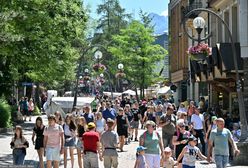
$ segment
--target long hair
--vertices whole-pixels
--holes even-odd
[[[76,124],[74,122],[72,114],[67,114],[65,120],[68,118],[70,119],[69,128],[70,130],[74,130],[75,132],[76,128]]]
[[[35,124],[35,128],[38,128],[37,121],[40,121],[41,123],[41,127],[43,125],[43,121],[41,117],[37,117],[36,120]]]
[[[19,125],[18,124],[15,128],[15,131],[17,130],[21,131],[20,132],[20,138],[22,142],[24,138],[23,135],[23,130],[21,126]],[[14,137],[14,142],[17,138],[17,136],[16,132],[15,132]]]

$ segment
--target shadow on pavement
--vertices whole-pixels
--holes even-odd
[[[13,163],[13,158],[12,154],[6,154],[8,155],[4,155],[0,157],[0,167],[5,166],[12,165]]]

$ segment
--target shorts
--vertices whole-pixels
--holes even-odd
[[[83,145],[81,140],[79,138],[76,145],[76,148],[82,150],[83,152]]]
[[[35,149],[38,150],[41,148],[43,148],[43,137],[37,137],[35,141]]]
[[[91,152],[87,152],[84,154],[83,165],[84,167],[87,168],[91,167],[92,168],[99,168],[98,157],[97,153]]]
[[[60,161],[60,148],[58,147],[47,147],[45,151],[46,151],[45,155],[46,153],[46,160],[53,161]]]
[[[132,128],[137,128],[135,129],[139,128],[139,121],[134,121],[130,122],[131,129]]]
[[[145,158],[147,163],[149,167],[158,168],[160,168],[160,155],[158,154],[145,154]]]
[[[69,137],[65,138],[64,148],[65,147],[75,147],[75,138],[70,138],[72,137],[68,138]],[[69,140],[69,141],[68,142],[68,140]]]
[[[121,130],[117,130],[118,137],[119,136],[125,136],[126,139],[128,136],[128,130],[126,129],[119,129]]]

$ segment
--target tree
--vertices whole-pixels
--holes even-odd
[[[126,29],[122,29],[120,35],[113,36],[114,46],[110,47],[109,51],[114,57],[114,62],[119,61],[125,65],[125,72],[128,80],[134,83],[137,88],[138,86],[141,90],[141,98],[145,97],[144,96],[144,89],[152,84],[159,76],[159,72],[155,72],[154,70],[156,63],[164,58],[166,54],[166,50],[158,45],[154,45],[155,38],[152,35],[152,30],[146,27],[141,23],[137,21],[133,21]]]
[[[43,83],[51,87],[55,85],[69,81],[73,79],[75,73],[76,61],[80,53],[73,45],[75,40],[82,41],[84,40],[84,36],[85,24],[87,20],[87,16],[84,10],[82,2],[79,0],[66,1],[68,0],[31,0],[27,1],[19,0],[13,1],[1,1],[1,13],[8,13],[15,10],[16,16],[4,23],[4,27],[7,27],[3,31],[4,33],[13,32],[15,33],[13,37],[20,37],[10,43],[4,44],[0,42],[0,48],[4,50],[0,51],[1,58],[5,58],[8,63],[9,69],[10,67],[11,80],[16,81],[29,81],[39,83]],[[4,76],[8,74],[3,74]]]

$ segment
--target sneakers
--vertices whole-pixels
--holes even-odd
[[[134,141],[138,142],[138,139],[136,137]]]

